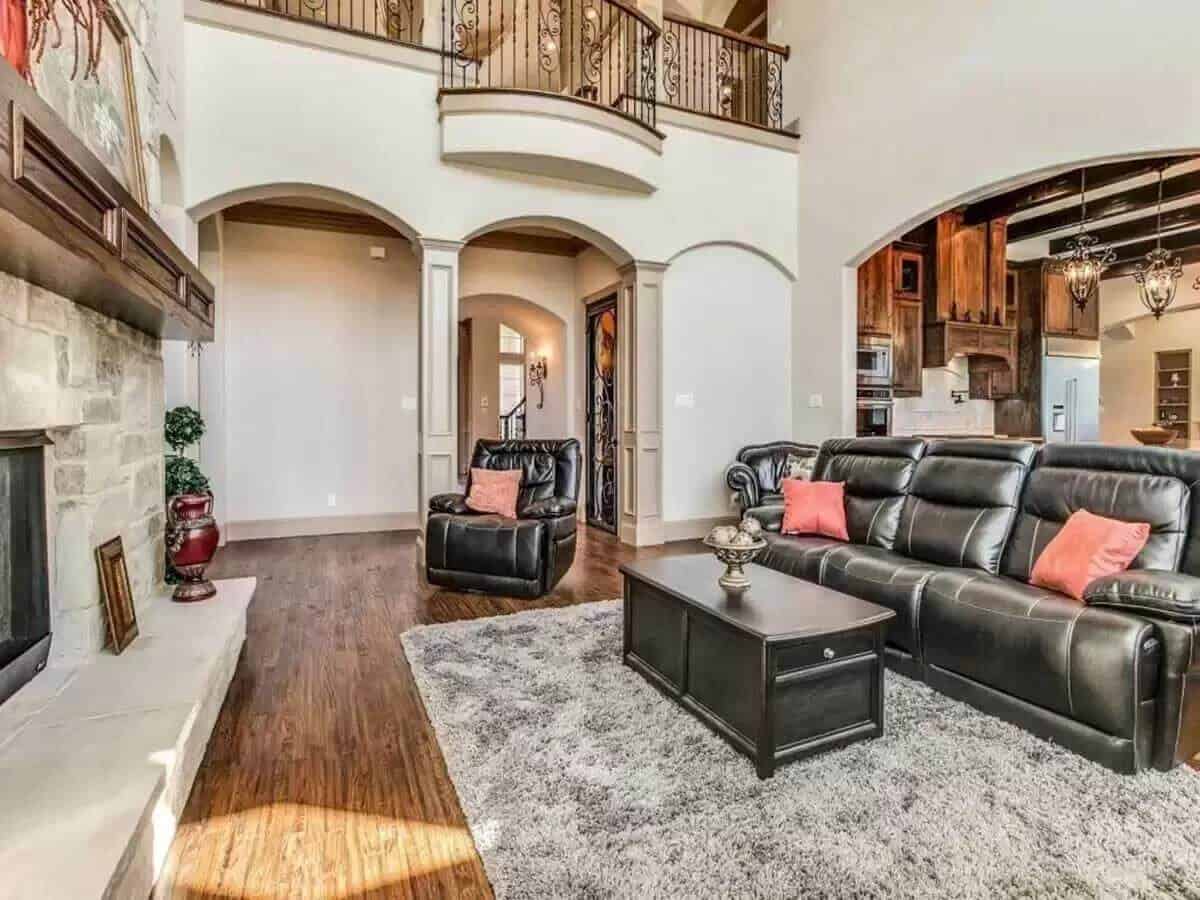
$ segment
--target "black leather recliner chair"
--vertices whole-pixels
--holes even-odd
[[[464,494],[452,493],[436,495],[430,499],[426,533],[426,578],[432,585],[519,597],[538,597],[550,591],[568,571],[574,559],[576,547],[576,512],[581,473],[580,444],[574,439],[554,441],[534,440],[480,440],[474,449],[471,468],[523,471],[516,520],[472,511],[466,505]]]
[[[779,534],[781,516],[774,506],[755,511],[769,533],[761,564],[891,608],[897,615],[886,638],[888,666],[1121,772],[1172,768],[1200,754],[1200,454],[1174,450],[1055,443],[1040,450],[1025,442],[867,438],[827,441],[821,449],[813,478],[845,483],[848,541]],[[1127,572],[1091,583],[1082,602],[1029,583],[1033,563],[1072,512],[1081,509],[1120,520],[1150,523],[1150,539]]]
[[[736,493],[739,511],[743,515],[749,510],[761,507],[778,507],[781,516],[783,501],[780,482],[789,475],[789,469],[793,461],[814,464],[819,448],[815,445],[778,441],[769,443],[745,446],[739,451],[735,462],[726,469],[725,475],[727,486]]]

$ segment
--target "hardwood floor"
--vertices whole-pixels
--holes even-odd
[[[584,528],[574,568],[552,594],[537,601],[484,597],[431,588],[419,575],[413,534],[387,533],[243,542],[222,549],[211,570],[213,577],[258,576],[258,589],[250,611],[246,646],[176,836],[156,897],[192,900],[224,898],[483,898],[493,896],[397,637],[411,626],[615,598],[622,591],[617,566],[627,559],[701,550],[697,543],[634,551],[603,532]]]

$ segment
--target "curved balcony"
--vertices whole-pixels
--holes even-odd
[[[657,28],[646,16],[620,0],[443,0],[441,103],[444,158],[518,171],[545,174],[640,192],[655,190],[660,178],[662,135],[656,128]]]

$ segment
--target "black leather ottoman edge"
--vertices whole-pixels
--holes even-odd
[[[1121,774],[1133,774],[1138,771],[1134,741],[1115,737],[1053,712],[1034,705],[929,663],[925,668],[925,682],[943,694],[964,702],[985,713],[1007,721]]]

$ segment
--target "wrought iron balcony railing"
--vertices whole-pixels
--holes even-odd
[[[422,39],[423,17],[423,0],[219,0],[229,5],[252,8],[264,12],[377,38],[408,44],[420,44]]]
[[[653,129],[656,123],[656,47],[659,31],[649,18],[621,0],[443,0],[442,45],[443,52],[442,87],[449,90],[507,90],[551,94],[605,107]]]
[[[790,49],[693,20],[665,15],[662,37],[662,102],[667,105],[706,115],[776,130],[783,130],[783,66],[790,54]]]

